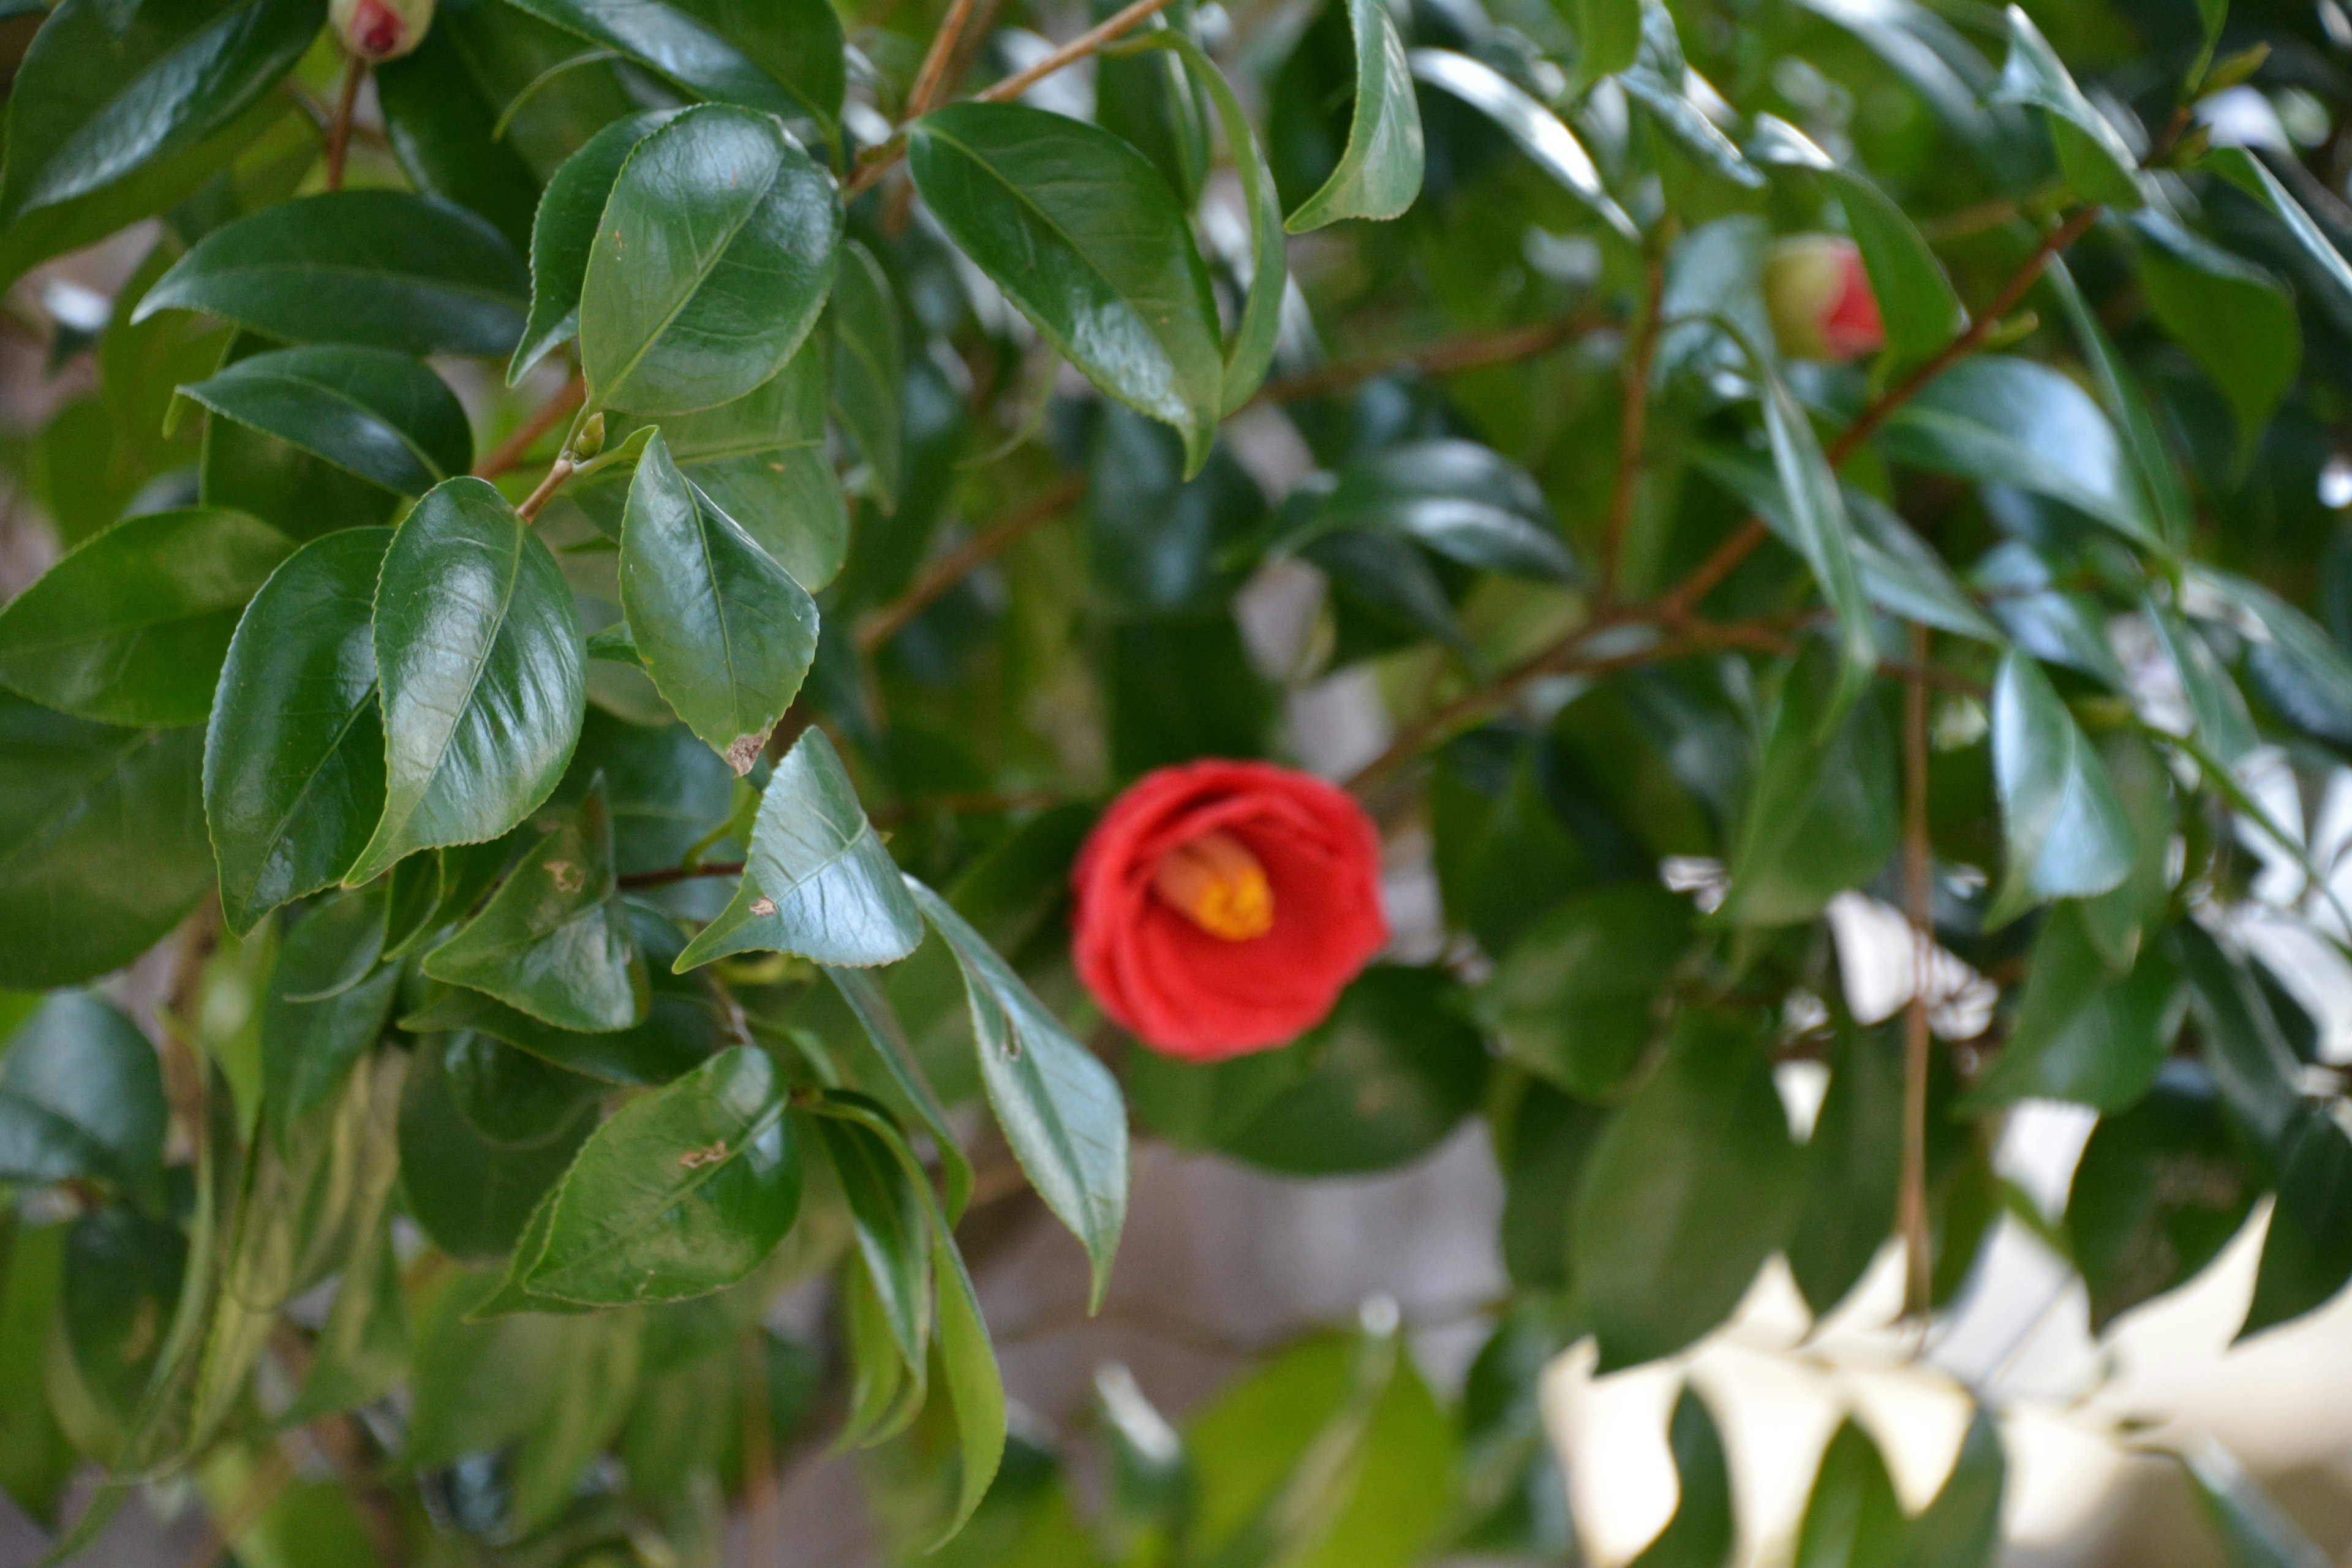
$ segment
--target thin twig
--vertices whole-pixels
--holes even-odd
[[[951,0],[950,6],[923,60],[905,106],[904,118],[910,121],[919,118],[929,110],[947,84],[947,71],[956,53],[961,34],[974,8],[974,0]]]
[[[1431,376],[1443,376],[1540,355],[1601,325],[1606,318],[1596,312],[1585,312],[1548,322],[1456,339],[1431,345],[1368,356],[1265,384],[1255,401],[1286,404],[1335,394],[1398,370],[1412,369]]]
[[[1619,593],[1622,547],[1639,492],[1643,460],[1650,381],[1658,335],[1664,281],[1663,258],[1654,251],[1647,259],[1643,313],[1637,324],[1624,367],[1618,464],[1601,549],[1599,593],[1601,605],[1612,603]]]
[[[526,522],[534,521],[540,510],[571,476],[577,466],[573,456],[568,448],[557,458],[541,481],[517,509],[520,515]]]
[[[859,625],[856,636],[860,651],[870,653],[882,647],[967,574],[1036,528],[1065,512],[1078,500],[1087,485],[1085,474],[1070,474],[996,521],[924,570],[905,592],[865,618]]]
[[[510,435],[476,465],[473,477],[494,479],[520,463],[541,438],[579,407],[585,398],[584,377],[575,374],[562,388],[526,419]]]
[[[1926,682],[1916,679],[1905,682],[1905,851],[1907,910],[1913,936],[1913,991],[1906,1010],[1903,1141],[1898,1218],[1908,1264],[1907,1305],[1923,1321],[1932,1309],[1933,1270],[1926,1197],[1927,1109],[1930,1044],[1927,993],[1934,952],[1930,846],[1928,841],[1927,707]],[[1924,668],[1927,662],[1927,628],[1915,623],[1911,629],[1911,662]]]
[[[615,879],[616,887],[623,889],[639,889],[661,887],[700,878],[740,875],[745,868],[745,861],[736,860],[702,862],[689,866],[670,867],[618,875]]]
[[[356,54],[350,58],[329,129],[325,154],[324,187],[331,192],[339,191],[342,185],[352,121],[359,91],[368,71],[368,61]]]

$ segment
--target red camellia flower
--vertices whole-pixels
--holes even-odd
[[[1341,991],[1389,938],[1378,900],[1379,842],[1370,820],[1346,793],[1311,775],[1261,763],[1210,760],[1159,770],[1140,779],[1114,802],[1081,849],[1073,872],[1076,972],[1108,1016],[1149,1046],[1182,1059],[1210,1061],[1281,1045],[1327,1016]]]
[[[1853,241],[1834,235],[1795,236],[1777,241],[1766,261],[1764,290],[1775,336],[1783,354],[1801,359],[1846,363],[1875,353],[1885,344],[1884,322],[1859,252]]]

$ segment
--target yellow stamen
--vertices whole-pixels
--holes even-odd
[[[1153,874],[1153,889],[1159,897],[1209,934],[1228,941],[1245,941],[1265,935],[1273,927],[1274,896],[1264,868],[1247,848],[1228,833],[1213,831],[1175,848],[1162,858]]]

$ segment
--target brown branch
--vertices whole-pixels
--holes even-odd
[[[523,421],[512,433],[473,468],[474,477],[491,480],[513,468],[525,458],[533,446],[585,401],[584,376],[575,374],[562,388]]]
[[[1541,355],[1597,327],[1606,318],[1588,311],[1553,321],[1455,339],[1433,345],[1368,356],[1265,384],[1255,401],[1286,404],[1340,392],[1394,371],[1410,368],[1433,376],[1442,376]]]
[[[740,875],[745,868],[745,861],[703,862],[691,866],[664,868],[618,875],[614,885],[621,889],[640,889],[660,887],[699,878]]]
[[[517,509],[520,515],[526,522],[534,521],[540,511],[572,474],[577,465],[572,453],[568,448],[557,458],[541,481]]]
[[[927,52],[905,105],[904,119],[910,121],[920,118],[931,109],[947,83],[947,72],[957,50],[961,34],[974,8],[974,0],[951,0],[949,10]]]
[[[368,61],[356,54],[350,58],[328,132],[325,157],[324,183],[326,191],[334,192],[341,189],[357,97],[368,70]]]
[[[1908,1264],[1908,1310],[1924,1319],[1932,1309],[1933,1270],[1926,1194],[1927,1105],[1930,1045],[1927,993],[1934,951],[1930,847],[1928,838],[1927,710],[1926,683],[1915,678],[1905,685],[1905,851],[1907,910],[1914,938],[1913,992],[1906,1010],[1903,1142],[1897,1215]],[[1927,628],[1916,624],[1911,628],[1911,662],[1923,668],[1927,665]]]
[[[869,654],[882,647],[971,570],[1000,553],[1022,537],[1068,510],[1083,495],[1087,482],[1085,474],[1070,474],[1055,482],[1044,491],[1003,515],[921,572],[910,586],[890,603],[870,613],[858,626],[856,637],[859,650]]]
[[[1638,495],[1643,459],[1649,386],[1657,340],[1664,284],[1664,268],[1662,258],[1654,252],[1647,259],[1643,313],[1636,327],[1624,368],[1618,463],[1599,562],[1599,599],[1603,605],[1614,601],[1619,590],[1622,547]]]

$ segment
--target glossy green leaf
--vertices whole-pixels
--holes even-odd
[[[583,1106],[599,1096],[602,1085],[487,1035],[467,1033],[451,1036],[442,1057],[450,1099],[461,1118],[489,1142],[507,1148],[541,1145],[572,1124]]]
[[[104,1429],[104,1441],[91,1446],[85,1420],[74,1423],[86,1446],[114,1447],[133,1421],[163,1347],[159,1326],[169,1319],[181,1292],[186,1270],[187,1239],[176,1226],[118,1204],[86,1213],[67,1230],[63,1278],[60,1284],[48,1377],[53,1408],[65,1413],[78,1400],[86,1400]],[[68,1396],[64,1386],[69,1380],[79,1386]]]
[[[529,316],[507,373],[509,386],[530,367],[578,332],[581,293],[600,221],[624,163],[646,135],[673,116],[666,111],[647,111],[614,121],[593,135],[556,171],[538,202],[530,236],[530,293]]]
[[[203,738],[195,730],[137,731],[91,724],[0,693],[0,986],[44,988],[79,983],[128,963],[166,934],[213,883],[214,868],[205,833],[201,777]],[[126,846],[137,846],[137,876],[123,875]]]
[[[812,726],[776,768],[761,801],[742,881],[726,910],[703,930],[676,962],[681,971],[737,952],[759,951],[793,952],[826,964],[866,966],[894,962],[912,952],[921,937],[920,917],[883,844],[868,822],[839,759],[822,730]]]
[[[1002,1131],[1030,1182],[1048,1208],[1078,1237],[1092,1264],[1092,1300],[1100,1301],[1126,1212],[1129,1184],[1127,1113],[1116,1081],[949,903],[910,878],[907,884],[921,911],[949,946],[963,973],[983,1085]]]
[[[294,540],[306,542],[345,528],[374,526],[388,521],[403,498],[397,493],[261,428],[230,417],[202,418],[195,494],[201,504],[245,511]],[[268,339],[238,330],[208,374],[214,374],[273,350]],[[194,323],[179,312],[167,312],[155,324],[177,317],[184,325]]]
[[[529,247],[533,215],[540,199],[540,182],[502,122],[499,110],[472,78],[455,27],[431,28],[410,55],[374,66],[373,79],[391,149],[416,190],[473,212],[486,218],[520,254]]]
[[[2103,1332],[2120,1314],[2196,1277],[2242,1228],[2254,1200],[2254,1183],[2236,1147],[2213,1080],[2197,1063],[2184,1060],[2166,1064],[2147,1095],[2125,1112],[2100,1118],[2074,1170],[2064,1215],[2073,1259],[2089,1293],[2091,1327]]]
[[[1742,837],[1730,863],[1731,885],[1723,906],[1723,918],[1738,924],[1787,925],[1816,919],[1836,895],[1871,881],[1894,852],[1899,835],[1895,745],[1880,707],[1865,699],[1837,717],[1839,678],[1833,652],[1819,641],[1808,645],[1790,669],[1750,787]]]
[[[1686,1384],[1675,1401],[1668,1428],[1668,1445],[1679,1485],[1675,1509],[1657,1536],[1633,1559],[1628,1568],[1714,1568],[1729,1561],[1737,1537],[1729,1466],[1716,1423],[1702,1396]]]
[[[1974,1414],[1951,1469],[1937,1495],[1914,1522],[1906,1568],[1990,1568],[2000,1550],[2000,1513],[2007,1476],[2006,1458],[1997,1419],[1980,1405]]]
[[[481,1135],[458,1111],[444,1067],[445,1039],[432,1037],[419,1043],[404,1085],[398,1121],[401,1184],[407,1210],[435,1244],[462,1262],[501,1263],[514,1247],[535,1207],[570,1167],[576,1152],[595,1127],[594,1115],[586,1107],[573,1121],[541,1144],[504,1147]]]
[[[60,1426],[47,1393],[64,1268],[68,1226],[29,1226],[13,1216],[0,1234],[0,1410],[7,1417],[0,1426],[0,1488],[16,1506],[44,1527],[58,1528],[68,1487],[86,1460]],[[61,1535],[61,1544],[76,1549],[107,1522],[110,1512],[102,1491],[86,1507],[81,1521]]]
[[[771,380],[806,339],[831,289],[842,220],[840,195],[833,178],[769,115],[724,105],[706,105],[671,118],[639,142],[619,171],[589,256],[579,297],[581,353],[590,405],[652,416],[686,413],[730,402]]]
[[[2283,223],[2290,237],[2312,264],[2315,275],[2336,291],[2339,305],[2352,306],[2352,266],[2296,199],[2252,151],[2241,147],[2221,147],[2207,153],[2204,165],[2267,207]]]
[[[817,0],[516,0],[521,9],[572,34],[625,55],[696,96],[782,115],[805,114],[831,138],[845,89],[842,27],[830,5]]]
[[[0,681],[47,706],[84,718],[119,724],[172,726],[203,723],[212,705],[215,684],[241,611],[293,547],[283,535],[243,513],[198,508],[129,519],[79,546],[0,610]]]
[[[2179,682],[2196,741],[2225,766],[2236,766],[2258,743],[2259,738],[2243,695],[2208,643],[2173,610],[2150,603],[2147,608],[2147,620]]]
[[[2013,5],[2007,9],[2009,51],[1995,101],[2033,106],[2044,110],[2061,168],[2083,199],[2128,210],[2144,204],[2137,175],[2138,160],[2112,122],[2087,99],[2038,27],[2021,8]]]
[[[1664,1063],[1606,1128],[1586,1167],[1570,1229],[1571,1273],[1582,1309],[1599,1337],[1603,1372],[1634,1364],[1677,1352],[1729,1316],[1762,1263],[1785,1242],[1801,1198],[1802,1166],[1770,1075],[1770,1061],[1750,1023],[1735,1016],[1689,1011],[1678,1018]]]
[[[909,1367],[920,1366],[932,1329],[932,1239],[920,1191],[882,1133],[864,1122],[821,1115],[814,1123],[845,1199],[861,1265],[899,1357]]]
[[[522,264],[498,231],[474,214],[414,194],[385,190],[355,190],[313,195],[275,205],[212,231],[174,265],[139,301],[134,322],[166,309],[197,310],[284,342],[352,343],[405,353],[507,354],[522,329],[529,282]]]
[[[2063,502],[2113,527],[2136,542],[2161,551],[2168,548],[2158,533],[2129,455],[2103,410],[2079,385],[2052,366],[2007,355],[1981,355],[1960,363],[1928,385],[1884,426],[1876,439],[1890,459],[1980,482],[2011,485]]]
[[[205,804],[218,868],[224,919],[241,935],[272,908],[335,883],[362,849],[383,807],[383,752],[372,631],[375,584],[392,530],[341,531],[307,545],[279,567],[247,608],[224,665],[205,744]]]
[[[2300,1068],[2250,967],[2193,922],[2183,921],[2168,933],[2189,982],[2203,1047],[2203,1062],[2224,1102],[2244,1123],[2273,1163],[2284,1157],[2305,1105],[2298,1086]]]
[[[100,0],[68,0],[51,12],[24,55],[8,100],[5,177],[0,184],[0,279],[12,280],[36,261],[86,245],[172,205],[291,109],[268,95],[316,36],[325,17],[320,0],[145,0],[126,6]]]
[[[415,496],[469,468],[473,457],[471,434],[464,409],[446,383],[418,361],[386,351],[344,344],[278,350],[237,360],[203,382],[181,388],[186,396],[215,413],[266,433],[353,474],[403,495]]]
[[[888,279],[871,251],[855,240],[845,240],[835,275],[831,303],[832,342],[831,404],[867,467],[877,501],[886,513],[896,510],[904,446],[902,405],[905,350],[897,301]]]
[[[1805,410],[1765,354],[1752,342],[1746,345],[1751,363],[1763,382],[1763,413],[1768,444],[1786,501],[1792,531],[1790,542],[1810,566],[1817,586],[1836,618],[1840,666],[1833,695],[1820,714],[1823,727],[1846,711],[1875,675],[1878,654],[1870,611],[1855,561],[1852,528],[1840,486]]]
[[[2277,1191],[2257,1270],[2252,1298],[2238,1336],[2242,1339],[2301,1317],[2332,1300],[2352,1276],[2352,1138],[2325,1109],[2305,1109],[2288,1140],[2279,1171]]]
[[[1900,1019],[1873,1030],[1843,1026],[1837,1030],[1830,1059],[1831,1079],[1804,1149],[1805,1193],[1787,1250],[1790,1270],[1808,1305],[1821,1317],[1832,1311],[1860,1283],[1895,1228],[1902,1150],[1904,1054]]]
[[[869,970],[828,965],[825,973],[859,1022],[861,1033],[880,1063],[887,1090],[859,1075],[866,1089],[888,1101],[892,1091],[931,1138],[941,1169],[947,1222],[960,1219],[971,1197],[973,1176],[971,1166],[885,989]]]
[[[418,848],[489,840],[506,832],[544,800],[559,780],[577,740],[584,700],[584,658],[572,597],[552,557],[488,482],[465,477],[438,485],[403,521],[385,556],[376,594],[373,635],[387,750],[385,813],[344,881],[362,884]]]
[[[1573,83],[1580,91],[1633,65],[1641,43],[1642,8],[1638,0],[1575,0],[1572,6],[1555,0],[1555,6],[1573,23],[1578,48]]]
[[[644,449],[632,479],[621,549],[620,590],[635,647],[643,667],[671,708],[740,775],[748,773],[798,691],[815,653],[817,608],[803,587],[677,468],[657,430]]]
[[[521,1279],[531,1294],[594,1304],[676,1300],[716,1290],[748,1276],[775,1248],[798,1211],[801,1184],[800,1148],[785,1110],[784,1089],[769,1058],[755,1048],[738,1046],[713,1058],[695,1071],[624,1107],[589,1139],[552,1202],[544,1249]]]
[[[2137,215],[2133,228],[2144,242],[2137,254],[2140,279],[2153,312],[2167,332],[2190,353],[2229,400],[2237,420],[2242,461],[2250,460],[2273,412],[2296,378],[2302,361],[2302,336],[2294,301],[2273,276],[2200,237],[2170,219],[2150,211]]]
[[[2006,869],[1987,921],[2000,925],[2043,900],[2102,894],[2121,884],[2135,864],[2134,833],[2104,763],[2034,660],[2014,651],[2001,664],[1991,704],[1992,757],[2007,850]]]
[[[1198,616],[1213,612],[1238,584],[1241,574],[1226,563],[1231,552],[1247,550],[1266,510],[1264,493],[1223,444],[1213,450],[1197,476],[1185,479],[1182,443],[1171,429],[1118,405],[1108,405],[1096,422],[1085,502],[1087,565],[1093,584],[1123,616]]]
[[[937,1352],[946,1389],[953,1405],[959,1436],[958,1503],[940,1539],[941,1544],[959,1532],[977,1510],[999,1472],[1006,1435],[1006,1400],[996,1356],[970,1274],[945,1226],[934,1216],[932,1270],[937,1279]]]
[[[1305,233],[1347,218],[1391,219],[1406,210],[1422,189],[1424,139],[1405,47],[1382,0],[1347,0],[1347,11],[1355,47],[1355,100],[1345,152],[1326,183],[1289,215],[1286,226],[1289,233]]]
[[[1628,241],[1639,237],[1632,220],[1610,195],[1591,156],[1559,116],[1487,64],[1451,49],[1419,48],[1411,52],[1410,64],[1415,79],[1444,89],[1485,114],[1515,141],[1536,164]],[[1598,0],[1598,8],[1619,9],[1636,19],[1626,47],[1638,40],[1638,8],[1611,0]]]
[[[1852,33],[1918,97],[1952,137],[2003,184],[2016,185],[2047,174],[2047,138],[2039,135],[2016,107],[1990,100],[1998,75],[1977,47],[1942,16],[1916,0],[1801,0],[1804,7]]]
[[[280,1133],[339,1092],[353,1066],[385,1031],[401,973],[399,964],[378,963],[383,942],[384,897],[379,889],[362,894],[345,894],[322,903],[296,922],[283,942],[261,1010],[260,1046],[264,1103]]]
[[[480,912],[423,959],[425,973],[478,991],[558,1028],[593,1033],[624,1030],[646,1019],[650,995],[645,963],[616,900],[610,818],[604,792],[599,786],[556,829],[530,846]]]
[[[2247,637],[2246,668],[2269,706],[2295,727],[2341,746],[2352,743],[2352,658],[2311,618],[2257,583],[2200,563],[2187,568],[2188,606],[2193,613],[2231,623],[2252,635]]]
[[[1658,1004],[1692,944],[1694,912],[1687,900],[1654,884],[1628,883],[1574,896],[1529,927],[1503,957],[1476,997],[1479,1017],[1512,1061],[1578,1095],[1599,1098],[1618,1090],[1665,1029]]]
[[[2059,298],[2102,404],[2115,424],[2149,503],[2158,533],[2170,548],[2186,544],[2193,523],[2193,507],[2178,461],[2149,401],[2061,257],[2050,258],[2043,277]]]
[[[2022,540],[2012,540],[1988,550],[1971,567],[1969,582],[2018,648],[2036,658],[2082,672],[2113,689],[2125,689],[2130,682],[2104,635],[2102,609],[2096,599],[2074,588],[2062,586],[2058,570],[2047,557]]]
[[[1700,166],[1742,189],[1761,190],[1768,182],[1714,122],[1693,89],[1693,76],[1683,54],[1674,17],[1662,0],[1643,0],[1641,33],[1634,64],[1615,78],[1630,102],[1640,107],[1672,142]]]
[[[1436,440],[1393,446],[1350,462],[1310,511],[1301,531],[1307,540],[1336,530],[1364,530],[1398,534],[1468,567],[1559,582],[1573,581],[1578,574],[1575,562],[1558,533],[1541,490],[1528,471],[1486,447],[1464,440]]]
[[[1021,105],[966,103],[928,114],[909,133],[909,167],[917,190],[955,244],[992,279],[1061,353],[1106,394],[1175,427],[1186,443],[1188,473],[1204,463],[1221,410],[1223,371],[1216,315],[1206,274],[1172,191],[1141,154],[1099,128]]]
[[[2132,1105],[2149,1090],[2170,1049],[2187,1005],[2178,969],[2159,947],[2148,946],[2126,976],[2116,977],[2093,938],[2083,905],[2070,901],[2052,911],[2037,938],[2011,1035],[2005,1050],[1967,1103],[1974,1109],[2031,1097],[2067,1100],[2115,1111]]]
[[[59,992],[47,998],[8,1038],[0,1059],[0,1181],[36,1184],[88,1177],[113,1184],[151,1208],[160,1207],[163,1196],[163,1140],[168,1114],[156,1048],[115,1005],[86,992]]]

